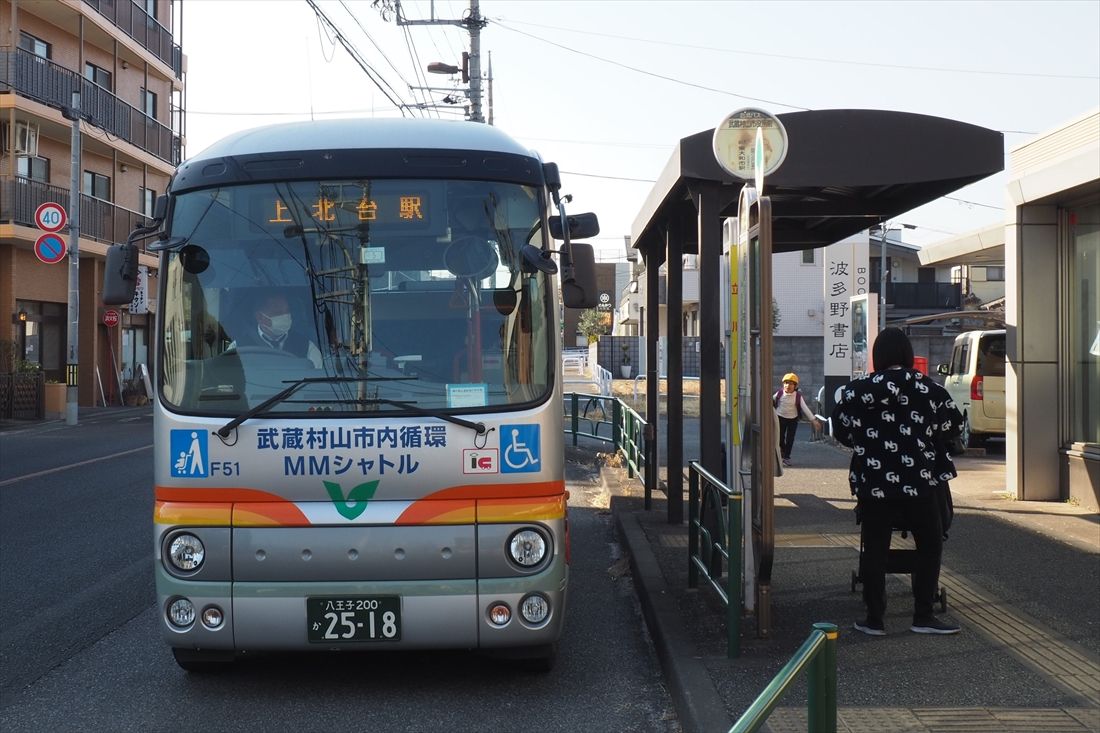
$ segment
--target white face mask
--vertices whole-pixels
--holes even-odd
[[[268,323],[266,330],[274,339],[281,339],[287,335],[292,325],[292,317],[290,313],[274,316],[264,316]]]

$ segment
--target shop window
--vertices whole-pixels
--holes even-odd
[[[17,344],[20,357],[25,363],[37,365],[43,372],[48,381],[62,381],[64,377],[67,304],[62,303],[16,300],[16,312],[26,313],[26,320],[21,322],[17,330]]]
[[[1068,241],[1068,307],[1069,323],[1067,343],[1067,360],[1071,387],[1063,392],[1068,398],[1068,412],[1070,416],[1070,442],[1100,446],[1100,202],[1069,209],[1066,216]]]

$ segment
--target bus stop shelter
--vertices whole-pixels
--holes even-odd
[[[771,198],[773,252],[786,252],[826,246],[1003,170],[1004,146],[1002,133],[954,120],[919,114],[878,110],[843,109],[795,112],[777,115],[786,129],[789,143],[785,161],[765,182],[763,193]],[[632,242],[646,264],[647,417],[651,434],[647,438],[647,487],[656,487],[658,403],[657,339],[652,337],[659,332],[659,267],[667,262],[667,314],[677,314],[667,330],[668,424],[666,467],[669,521],[683,521],[683,485],[682,334],[678,315],[682,309],[682,254],[698,254],[700,329],[700,465],[716,476],[724,476],[720,382],[723,375],[721,362],[720,267],[723,219],[737,215],[738,198],[744,182],[721,169],[712,148],[713,128],[681,139],[644,203],[632,226]]]

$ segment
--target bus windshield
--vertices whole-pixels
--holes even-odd
[[[547,397],[553,380],[552,335],[548,277],[525,269],[520,248],[543,245],[545,202],[537,188],[509,183],[457,180],[374,179],[293,181],[220,187],[182,193],[175,198],[168,235],[175,243],[163,267],[160,383],[165,405],[178,413],[233,416],[263,403],[296,382],[307,380],[293,395],[266,408],[263,414],[324,413],[329,416],[420,411],[474,412],[533,403]]]

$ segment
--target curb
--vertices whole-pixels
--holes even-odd
[[[617,528],[628,552],[637,595],[665,677],[676,712],[685,733],[727,731],[734,725],[725,712],[725,706],[701,658],[694,653],[694,644],[687,636],[674,598],[670,593],[635,512],[615,513]]]

